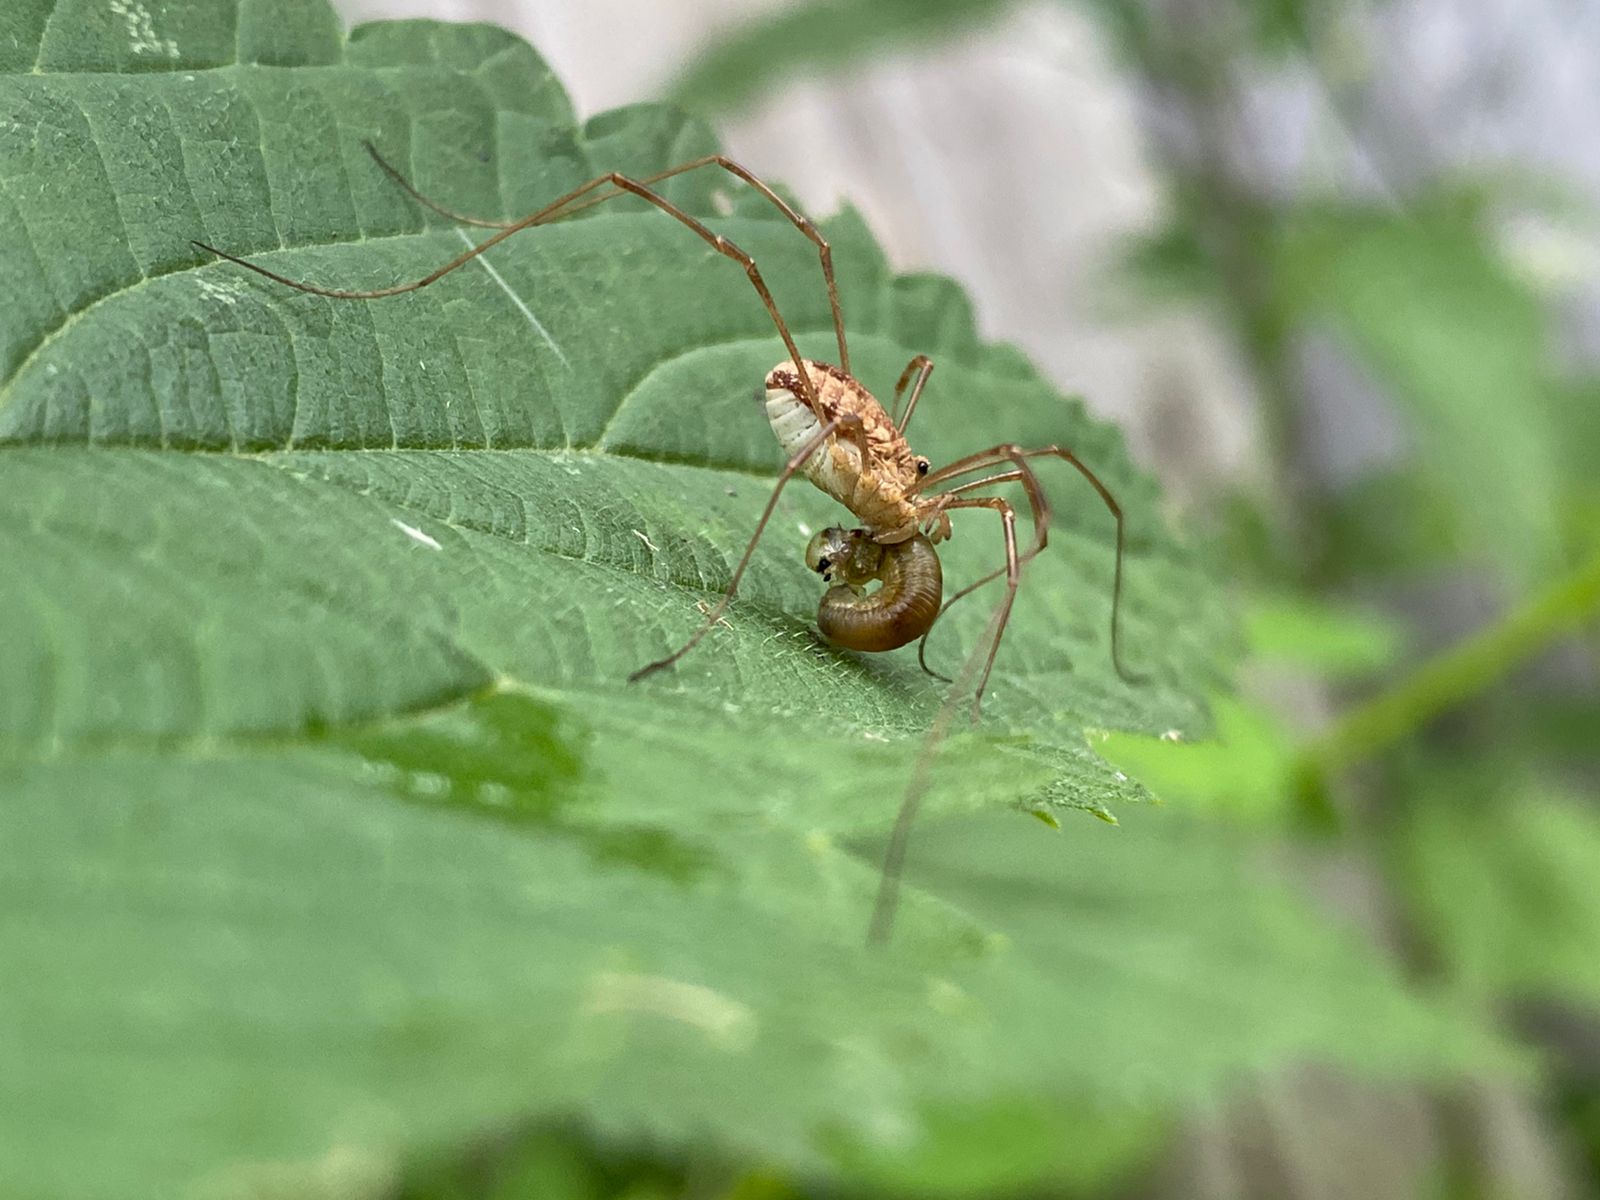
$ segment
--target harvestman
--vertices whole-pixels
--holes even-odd
[[[194,245],[293,289],[334,299],[371,300],[417,291],[450,273],[522,230],[561,219],[620,195],[634,194],[678,221],[720,253],[741,265],[765,307],[789,356],[766,374],[766,414],[787,460],[722,596],[690,638],[673,653],[634,672],[630,682],[672,665],[697,645],[726,612],[785,486],[797,472],[849,509],[861,527],[824,529],[807,547],[807,564],[834,585],[822,598],[817,619],[824,636],[846,647],[868,651],[890,650],[920,638],[919,662],[933,624],[953,603],[1003,575],[1006,586],[986,632],[937,718],[891,837],[870,935],[875,941],[887,937],[912,816],[919,801],[929,757],[948,723],[950,707],[983,654],[971,705],[976,719],[1020,581],[1021,568],[1047,546],[1051,509],[1029,460],[1051,456],[1068,462],[1090,483],[1115,519],[1116,537],[1111,619],[1111,653],[1119,676],[1134,681],[1120,659],[1119,621],[1124,550],[1124,516],[1112,493],[1071,450],[1057,445],[1029,448],[1003,442],[937,469],[911,449],[904,434],[935,364],[920,353],[906,366],[894,388],[894,410],[910,386],[903,412],[894,418],[852,374],[830,245],[815,226],[750,171],[723,155],[707,155],[637,180],[615,172],[600,175],[527,216],[503,222],[452,211],[422,194],[370,144],[365,145],[378,166],[417,202],[453,221],[498,231],[419,280],[389,287],[362,291],[327,288],[296,281],[203,242]],[[723,169],[756,190],[817,247],[839,353],[838,366],[802,357],[753,258],[649,186],[705,166]],[[1004,543],[1005,564],[942,601],[942,578],[935,544],[951,535],[949,512],[983,508],[998,514]],[[1032,543],[1018,552],[1015,509],[1001,496],[971,494],[1006,482],[1020,484],[1035,526]]]

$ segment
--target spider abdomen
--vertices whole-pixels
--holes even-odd
[[[847,422],[801,464],[800,471],[813,485],[851,510],[878,537],[886,541],[902,541],[916,529],[918,509],[907,493],[919,476],[915,457],[881,405],[857,380],[830,364],[805,359],[804,366],[818,407],[815,411],[807,401],[805,387],[791,362],[781,363],[767,375],[764,404],[768,421],[783,453],[792,459],[816,438],[825,420],[844,418]]]

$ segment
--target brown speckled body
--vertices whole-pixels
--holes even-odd
[[[859,419],[868,461],[863,468],[860,441],[852,429],[841,430],[807,460],[801,470],[810,482],[851,510],[879,543],[890,544],[911,539],[925,521],[936,517],[929,535],[936,541],[947,535],[948,523],[937,510],[929,511],[912,494],[921,477],[917,458],[880,404],[857,380],[830,364],[808,359],[803,364],[815,392],[819,411],[813,412],[804,399],[804,388],[791,360],[778,364],[766,377],[766,412],[776,438],[786,454],[795,454],[823,423],[845,414]]]

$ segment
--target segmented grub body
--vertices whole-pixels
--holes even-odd
[[[884,545],[870,539],[866,530],[831,527],[815,535],[806,549],[806,563],[832,585],[819,602],[817,617],[818,630],[830,641],[848,649],[875,653],[895,649],[925,635],[939,615],[942,597],[942,571],[939,556],[927,538],[920,533],[901,542]],[[875,590],[867,590],[873,582],[880,584]]]

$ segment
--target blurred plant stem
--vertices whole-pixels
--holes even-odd
[[[1439,654],[1394,687],[1346,712],[1329,731],[1302,752],[1300,776],[1303,797],[1324,792],[1330,777],[1403,740],[1449,709],[1475,698],[1524,661],[1559,638],[1578,629],[1600,612],[1600,558],[1598,554],[1579,570],[1545,590],[1486,629]]]

